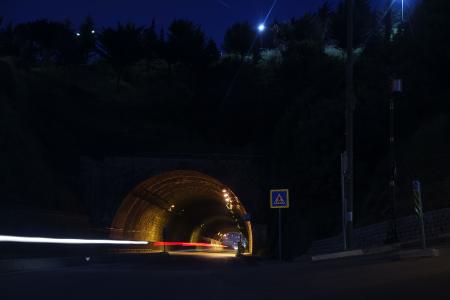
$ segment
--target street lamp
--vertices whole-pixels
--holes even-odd
[[[258,31],[261,32],[265,31],[266,28],[264,23],[261,23],[258,27]]]
[[[401,10],[402,19],[402,23],[404,20],[404,0],[402,0],[401,3],[402,9],[401,7],[402,12]]]

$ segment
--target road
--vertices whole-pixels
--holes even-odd
[[[92,263],[88,265],[68,268],[56,268],[51,270],[7,273],[0,273],[0,299],[137,299],[315,299],[355,299],[359,300],[372,299],[450,299],[450,256],[443,257],[398,261],[358,259],[315,263],[305,262],[278,263],[274,261],[239,260],[228,256],[213,256],[173,255],[156,260],[139,259],[131,261],[105,264]]]

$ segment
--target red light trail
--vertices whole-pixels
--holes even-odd
[[[224,245],[220,245],[207,243],[199,243],[179,242],[153,242],[152,245],[155,246],[173,246],[192,247],[203,247],[218,248],[222,248],[226,247]]]

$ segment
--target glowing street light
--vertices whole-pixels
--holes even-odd
[[[258,27],[258,31],[261,32],[265,31],[266,28],[264,23],[260,24]]]
[[[404,0],[401,1],[402,11],[402,21],[404,21]]]

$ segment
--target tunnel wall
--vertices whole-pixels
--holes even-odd
[[[193,170],[203,173],[216,179],[232,189],[239,197],[246,209],[251,215],[253,224],[263,224],[265,220],[267,196],[263,193],[266,189],[266,177],[265,166],[261,157],[245,156],[203,155],[141,155],[137,156],[121,156],[97,158],[85,157],[80,158],[80,194],[89,209],[90,221],[96,227],[109,228],[119,207],[129,192],[139,184],[149,178],[167,172],[177,170]]]

